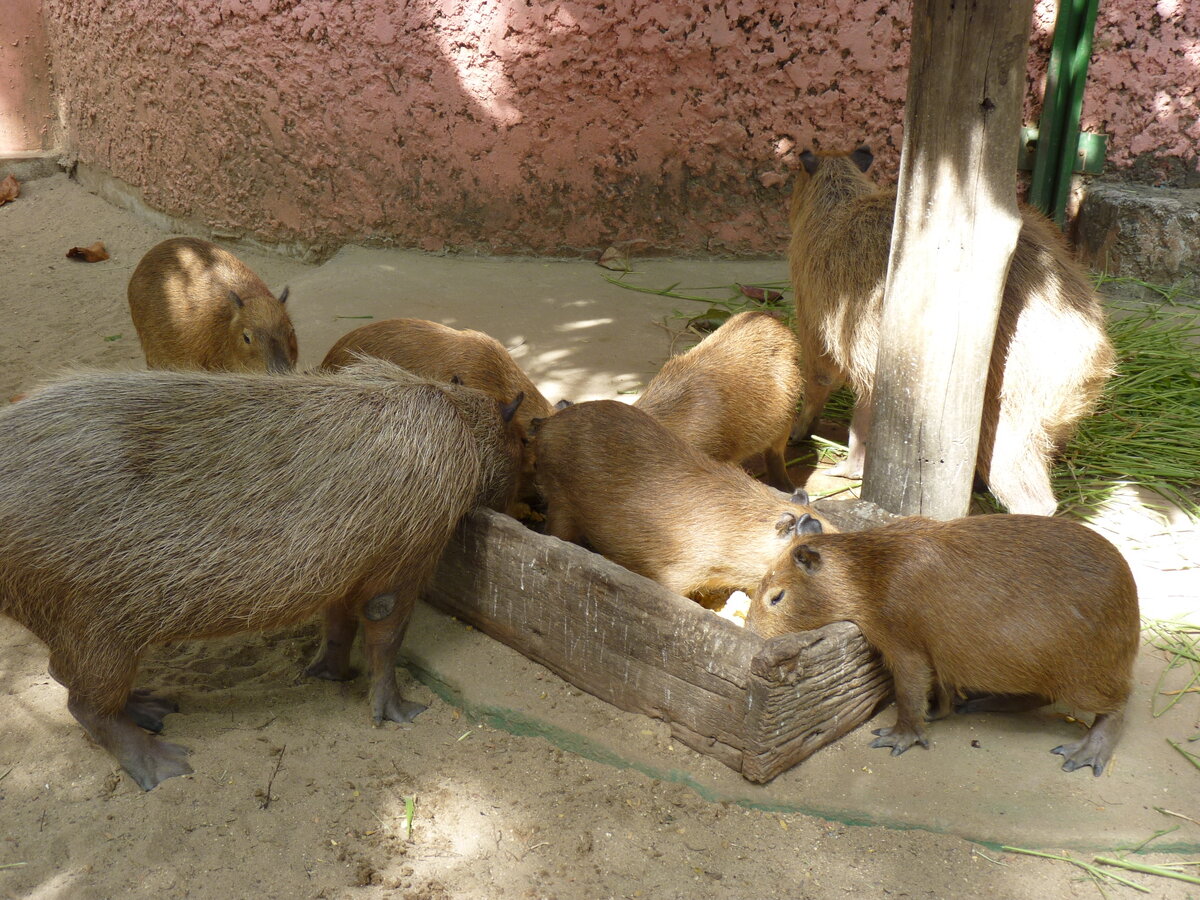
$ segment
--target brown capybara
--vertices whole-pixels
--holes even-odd
[[[538,487],[547,504],[546,533],[567,541],[585,538],[598,553],[683,595],[709,594],[731,589],[753,590],[800,522],[823,525],[801,490],[790,498],[753,478],[737,466],[719,462],[690,446],[642,410],[609,399],[575,404],[533,425]]]
[[[371,323],[352,330],[337,341],[325,356],[321,368],[332,372],[351,364],[364,355],[384,359],[416,374],[436,381],[449,382],[454,378],[503,402],[509,402],[520,392],[524,397],[516,417],[522,436],[526,435],[532,418],[550,416],[555,410],[500,343],[489,335],[475,330],[460,330],[432,321],[408,318],[394,318]],[[526,453],[523,463],[519,497],[532,495],[532,459]]]
[[[958,711],[1019,710],[1060,702],[1096,715],[1092,727],[1081,740],[1055,748],[1066,771],[1090,765],[1098,777],[1110,758],[1121,731],[1140,634],[1137,589],[1126,561],[1112,544],[1085,526],[1058,518],[1021,515],[987,515],[942,522],[916,517],[858,533],[799,535],[779,557],[753,596],[746,624],[765,637],[820,627],[835,621],[854,621],[893,674],[898,715],[895,726],[877,730],[873,747],[890,747],[897,756],[915,743],[929,746],[925,728],[931,690],[937,693],[933,719],[949,714],[959,691],[970,697]]]
[[[281,378],[262,375],[159,371],[73,374],[49,385],[0,413],[0,610],[26,627],[49,646],[51,674],[68,689],[68,708],[93,739],[112,754],[143,789],[190,771],[183,748],[149,736],[176,705],[133,686],[140,656],[153,644],[272,628],[325,613],[326,645],[307,673],[331,679],[350,678],[349,650],[362,621],[373,720],[411,721],[424,707],[404,700],[395,681],[395,661],[414,603],[463,513],[480,504],[504,507],[514,484],[521,446],[496,400],[470,389],[431,384],[381,362],[362,371]]]
[[[1022,206],[1022,226],[1005,285],[985,392],[977,466],[981,477],[1010,512],[1049,515],[1057,508],[1049,479],[1050,459],[1072,434],[1077,422],[1092,410],[1107,379],[1114,373],[1115,354],[1105,331],[1105,315],[1084,270],[1073,259],[1056,227],[1038,212]],[[789,256],[804,381],[804,402],[795,433],[810,433],[831,391],[847,381],[857,394],[848,459],[832,472],[860,478],[871,421],[874,378],[896,192],[894,188],[880,189],[864,174],[873,157],[865,146],[848,155],[817,156],[805,150],[791,201],[791,238]]]
[[[787,446],[801,390],[797,340],[789,327],[766,311],[750,311],[736,314],[689,351],[668,360],[633,406],[646,411],[683,440],[717,460],[738,463],[761,452],[767,469],[766,482],[781,490],[790,491],[793,486],[786,467]]]
[[[293,372],[298,354],[297,339],[286,306],[287,288],[276,298],[261,279],[233,254],[203,239],[182,237],[165,240],[149,250],[135,269],[127,289],[130,311],[149,369],[166,369],[284,373]]]

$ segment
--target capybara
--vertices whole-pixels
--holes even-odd
[[[51,674],[68,689],[68,709],[97,743],[112,753],[143,789],[189,771],[184,748],[151,737],[175,704],[133,686],[140,657],[151,644],[273,628],[325,613],[326,643],[307,673],[333,679],[350,678],[349,652],[361,620],[370,679],[370,705],[374,720],[410,721],[424,707],[404,700],[395,681],[395,660],[414,603],[463,513],[482,503],[502,508],[510,498],[521,446],[496,400],[466,388],[431,384],[381,362],[361,371],[281,378],[264,375],[158,371],[73,374],[47,386],[0,413],[0,610],[28,628],[49,646]]]
[[[917,516],[863,532],[799,535],[779,557],[754,594],[746,624],[765,637],[815,628],[843,619],[856,623],[893,675],[898,716],[895,726],[877,730],[873,747],[890,747],[897,756],[915,743],[929,746],[925,728],[931,690],[937,692],[933,719],[948,714],[960,691],[969,697],[958,711],[1030,709],[1057,701],[1096,715],[1092,727],[1081,740],[1055,748],[1067,772],[1088,765],[1100,776],[1119,738],[1139,641],[1139,611],[1136,586],[1126,561],[1112,544],[1085,526],[1058,518],[1021,515],[989,515],[939,522]]]
[[[499,341],[481,331],[456,329],[433,321],[408,318],[393,318],[364,325],[346,334],[333,345],[322,362],[322,369],[334,371],[351,364],[363,355],[384,359],[414,373],[437,381],[448,382],[456,377],[466,386],[480,390],[503,402],[510,402],[519,392],[525,396],[516,417],[522,436],[526,436],[531,419],[552,415],[554,409]],[[524,457],[519,495],[526,498],[532,494],[532,460],[528,452]]]
[[[753,590],[796,528],[808,524],[828,528],[809,505],[802,490],[791,498],[754,479],[738,466],[718,462],[689,445],[643,411],[611,399],[578,403],[533,424],[538,487],[547,504],[546,533],[567,541],[585,538],[598,553],[685,596],[736,589]]]
[[[1074,261],[1056,227],[1040,213],[1022,205],[1022,226],[1004,289],[985,392],[977,466],[988,487],[1010,512],[1050,515],[1057,508],[1049,477],[1051,457],[1073,433],[1077,421],[1092,410],[1105,382],[1113,374],[1115,356],[1105,331],[1105,315],[1084,270]],[[817,156],[805,150],[791,201],[791,238],[789,256],[804,381],[804,402],[795,433],[810,434],[831,391],[847,380],[857,394],[848,459],[833,473],[860,478],[871,421],[875,369],[896,194],[895,188],[880,189],[864,174],[873,157],[865,146],[848,155]]]
[[[275,298],[262,280],[233,254],[205,240],[181,236],[163,241],[147,252],[135,269],[128,286],[129,309],[149,368],[249,372],[289,373],[294,370],[298,353],[296,336],[286,307],[287,287]]]
[[[788,492],[793,486],[786,467],[787,446],[801,390],[797,340],[789,327],[766,311],[751,311],[735,314],[692,349],[667,361],[634,405],[647,412],[688,443],[717,460],[738,463],[755,454],[762,453],[769,485]]]

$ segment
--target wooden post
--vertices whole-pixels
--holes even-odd
[[[915,0],[904,140],[874,390],[874,419],[865,462],[863,497],[897,514],[954,518],[967,513],[975,467],[984,390],[1004,281],[1021,226],[1016,201],[1016,167],[1032,0]]]

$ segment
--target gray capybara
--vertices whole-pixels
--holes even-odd
[[[129,310],[149,368],[284,373],[293,372],[298,354],[296,336],[285,304],[288,293],[286,287],[276,299],[264,282],[233,253],[198,238],[178,237],[161,242],[147,252],[136,267],[128,285]]]
[[[339,375],[272,376],[161,371],[68,374],[0,413],[0,610],[29,629],[49,646],[51,674],[68,689],[68,708],[93,739],[112,754],[144,790],[190,770],[183,748],[152,737],[175,704],[133,687],[140,657],[151,644],[274,628],[325,614],[325,648],[306,672],[333,680],[350,678],[349,650],[362,622],[373,720],[409,721],[424,708],[402,699],[395,680],[395,661],[413,606],[462,515],[479,504],[503,509],[512,496],[521,446],[510,422],[515,410],[468,388],[432,384],[378,361]]]
[[[1081,740],[1055,748],[1067,772],[1088,765],[1100,776],[1119,738],[1132,683],[1132,669],[1141,637],[1137,589],[1127,562],[1111,543],[1085,526],[1061,518],[1021,515],[986,515],[941,522],[919,517],[902,519],[881,528],[838,534],[798,534],[770,569],[752,599],[746,625],[766,637],[817,628],[836,621],[854,621],[893,674],[898,716],[894,726],[877,730],[873,747],[889,747],[896,756],[916,743],[928,747],[925,720],[948,715],[960,690],[970,697],[956,706],[960,711],[1019,710],[1061,701],[1096,716],[1091,728]],[[938,700],[930,715],[931,691]]]
[[[1115,366],[1115,355],[1105,329],[1105,313],[1084,269],[1075,261],[1055,225],[1035,210],[1021,206],[1022,226],[1005,284],[984,396],[977,469],[991,491],[1011,512],[1050,515],[1057,508],[1049,477],[1051,458],[1071,436],[1079,420],[1091,412]],[[847,381],[858,395],[850,431],[849,457],[830,473],[861,478],[872,417],[875,370],[896,195],[895,188],[879,188],[864,174],[873,159],[869,149],[861,147],[849,154],[817,155],[805,150],[791,200],[789,256],[804,379],[804,402],[795,433],[810,433],[831,391]]]
[[[802,387],[798,358],[799,344],[790,328],[767,311],[746,311],[732,316],[697,345],[666,362],[633,406],[645,411],[692,446],[718,460],[736,463],[761,452],[766,466],[766,481],[778,490],[791,491],[793,486],[786,467],[786,449]]]

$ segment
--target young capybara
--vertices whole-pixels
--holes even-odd
[[[1011,512],[1050,515],[1057,508],[1049,478],[1050,458],[1073,433],[1076,423],[1091,411],[1114,367],[1115,354],[1106,334],[1104,313],[1086,274],[1073,259],[1055,226],[1038,212],[1022,206],[1022,226],[1005,285],[986,387],[977,466],[992,492]],[[884,286],[896,198],[896,189],[880,189],[864,174],[873,157],[865,146],[848,155],[817,156],[805,150],[791,201],[791,239],[789,256],[804,380],[804,403],[795,434],[810,434],[831,391],[848,381],[857,395],[847,460],[832,472],[850,477],[861,477],[872,413],[872,399]]]
[[[752,311],[736,314],[689,351],[668,360],[633,406],[644,410],[686,442],[719,461],[738,463],[761,452],[767,469],[766,482],[779,489],[790,492],[793,486],[786,467],[786,450],[801,389],[797,342],[791,329],[768,312]]]
[[[685,596],[735,589],[752,590],[798,526],[823,527],[802,490],[791,498],[754,479],[737,466],[719,462],[690,446],[642,410],[612,400],[581,402],[533,424],[538,487],[547,504],[546,532],[569,542],[585,538],[596,552]]]
[[[149,369],[196,369],[219,371],[286,373],[293,372],[298,354],[296,335],[285,305],[288,293],[286,287],[276,299],[262,280],[233,254],[203,239],[184,237],[165,240],[149,250],[136,267],[127,289],[130,311]]]
[[[384,359],[416,374],[441,382],[449,382],[457,377],[463,385],[480,390],[503,402],[509,402],[520,392],[524,397],[516,417],[522,436],[526,435],[532,418],[550,416],[555,410],[502,345],[488,334],[472,330],[460,330],[432,321],[408,318],[394,318],[371,323],[352,330],[337,341],[325,356],[321,368],[332,372],[352,364],[364,355]],[[519,496],[531,496],[533,475],[531,455],[524,456]]]
[[[362,622],[373,720],[409,721],[424,708],[399,695],[394,664],[414,603],[463,513],[482,503],[503,508],[510,498],[521,446],[497,401],[466,388],[431,384],[379,362],[338,375],[300,375],[285,379],[261,375],[155,371],[70,374],[0,413],[0,609],[49,645],[51,674],[68,689],[68,708],[93,739],[112,754],[143,789],[189,771],[184,748],[151,737],[175,704],[133,686],[139,659],[151,644],[273,628],[325,613],[325,645],[307,673],[336,680],[352,677],[348,654]]]
[[[971,698],[958,705],[959,711],[1030,709],[1057,701],[1096,715],[1091,729],[1081,740],[1055,748],[1067,772],[1088,765],[1100,776],[1120,736],[1139,639],[1139,611],[1136,586],[1126,561],[1111,543],[1084,526],[1059,518],[1019,515],[987,515],[942,522],[916,517],[858,533],[799,535],[773,565],[754,594],[746,624],[765,637],[815,628],[843,619],[856,623],[893,675],[898,716],[895,726],[877,730],[873,747],[890,747],[897,756],[915,743],[929,746],[925,728],[931,690],[937,692],[933,719],[948,714],[960,690]]]

